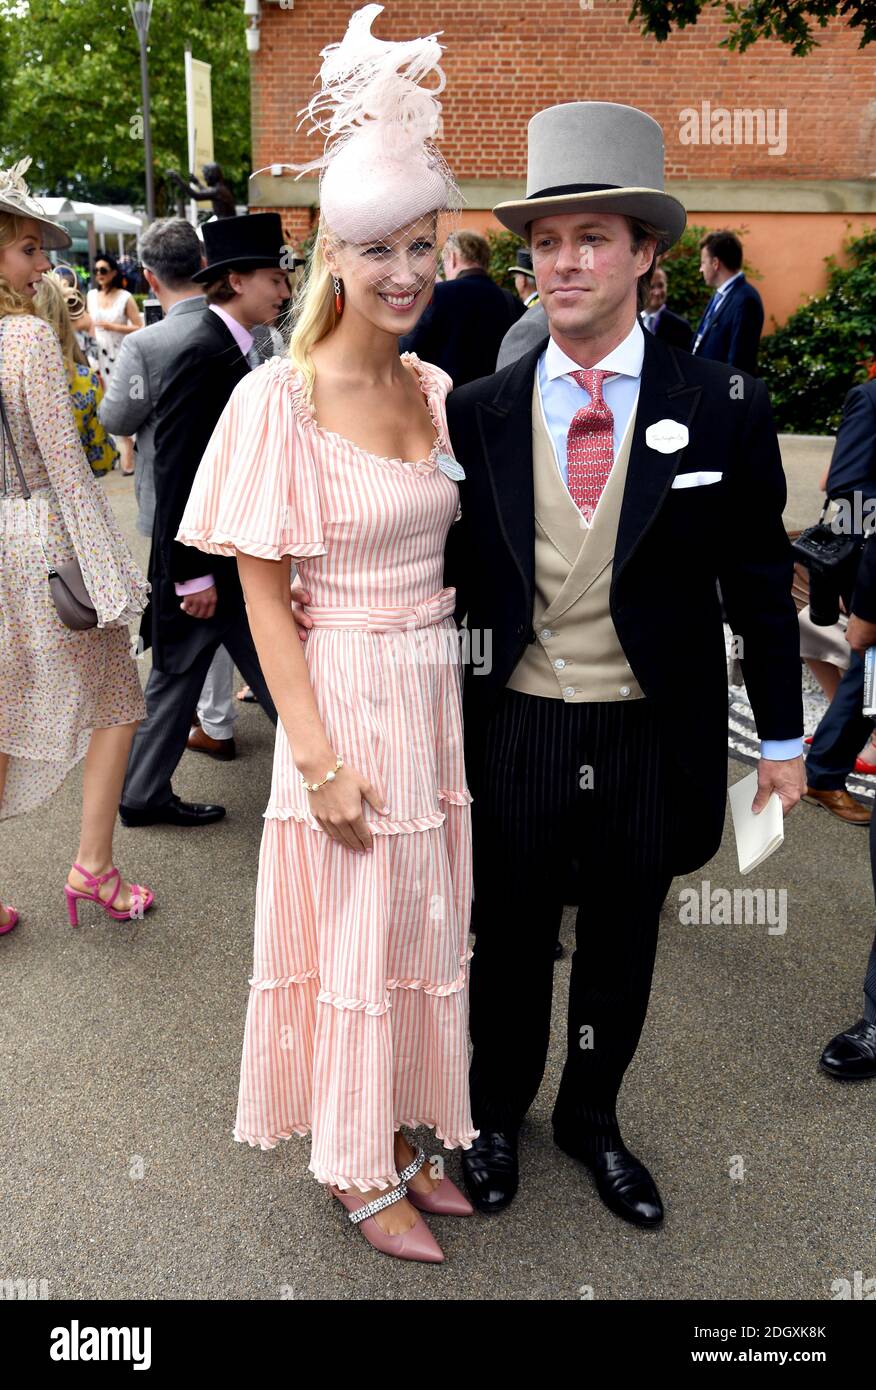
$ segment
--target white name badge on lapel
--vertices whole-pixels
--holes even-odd
[[[645,434],[645,441],[648,447],[664,454],[671,454],[685,447],[689,440],[689,432],[687,426],[682,423],[669,418],[665,418],[647,427]]]
[[[451,480],[459,482],[465,480],[465,474],[460,464],[450,455],[446,453],[439,453],[437,457],[437,465],[441,472],[448,476]]]

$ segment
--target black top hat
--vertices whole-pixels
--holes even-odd
[[[516,253],[516,262],[506,269],[505,274],[510,275],[522,274],[535,280],[532,258],[530,252],[523,248],[519,248]]]
[[[220,278],[228,270],[246,271],[262,267],[292,269],[290,249],[285,246],[281,218],[278,213],[266,212],[218,219],[205,222],[202,229],[208,264],[192,276],[193,281],[207,284]]]

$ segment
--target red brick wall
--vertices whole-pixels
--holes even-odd
[[[378,36],[401,39],[443,28],[447,79],[442,148],[459,180],[524,177],[526,122],[537,109],[566,100],[611,100],[639,106],[660,121],[666,134],[667,178],[862,179],[876,171],[876,102],[872,106],[875,51],[857,49],[857,37],[838,20],[817,33],[821,47],[805,59],[794,58],[778,42],[760,43],[746,55],[727,54],[716,46],[727,31],[717,10],[663,44],[641,37],[627,22],[628,0],[593,0],[594,9],[582,11],[577,0],[511,0],[487,4],[469,0],[390,0],[374,26]],[[253,167],[310,157],[316,143],[295,132],[297,114],[312,93],[321,47],[340,38],[355,5],[334,0],[295,0],[294,10],[263,3],[260,50],[253,58]],[[784,157],[769,156],[766,146],[683,145],[678,141],[680,110],[706,99],[715,105],[787,108],[788,148]],[[295,214],[296,233],[306,234],[306,217]]]

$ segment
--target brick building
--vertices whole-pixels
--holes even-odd
[[[641,107],[660,122],[665,132],[667,190],[684,202],[691,222],[709,227],[729,225],[744,230],[747,259],[759,273],[768,322],[782,323],[807,293],[820,293],[826,284],[824,256],[840,254],[846,232],[876,225],[876,48],[858,50],[856,35],[839,20],[816,32],[820,46],[807,58],[795,58],[778,42],[760,42],[744,56],[718,49],[726,31],[721,11],[707,12],[697,25],[659,44],[628,23],[628,0],[503,0],[503,4],[449,0],[389,0],[373,28],[379,37],[400,38],[442,30],[447,78],[441,146],[466,196],[465,224],[480,230],[498,225],[488,211],[495,202],[524,194],[527,123],[534,111],[567,100],[609,100]],[[312,159],[317,147],[296,129],[298,114],[312,93],[321,47],[340,38],[356,4],[339,0],[260,0],[259,47],[252,55],[253,168]],[[317,181],[267,173],[252,177],[249,194],[252,209],[276,208],[282,211],[288,240],[297,244],[311,231],[315,215]]]

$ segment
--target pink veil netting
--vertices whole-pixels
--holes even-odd
[[[437,34],[402,42],[383,41],[371,34],[371,26],[384,7],[370,3],[352,15],[343,40],[322,50],[321,87],[301,113],[299,126],[310,120],[309,136],[319,131],[325,138],[324,154],[306,164],[281,166],[297,170],[297,177],[320,169],[320,208],[327,229],[346,243],[364,244],[382,239],[431,212],[457,209],[462,201],[452,173],[433,142],[440,126],[441,104],[437,96],[444,90],[446,78],[440,64],[442,50]],[[430,76],[436,82],[430,89],[420,85]]]

